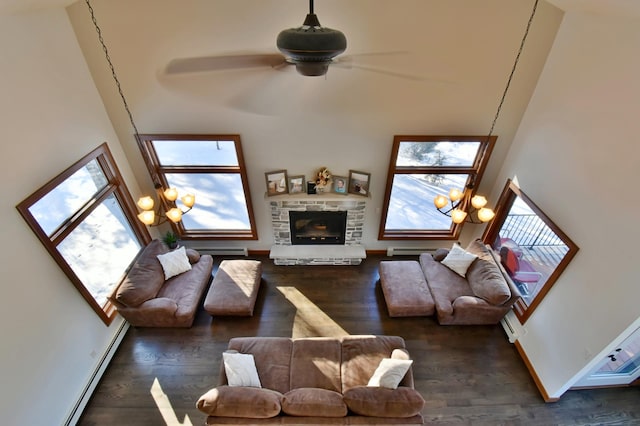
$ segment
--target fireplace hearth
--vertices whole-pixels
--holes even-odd
[[[323,244],[344,245],[346,231],[347,215],[347,211],[295,211],[291,210],[289,213],[289,219],[291,234],[291,245],[312,245]]]

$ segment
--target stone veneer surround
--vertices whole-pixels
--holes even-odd
[[[279,196],[275,199],[270,200],[272,224],[275,244],[272,248],[270,256],[277,265],[290,265],[343,264],[348,265],[359,264],[366,255],[364,249],[361,245],[366,203],[366,198],[358,196],[348,196],[325,194],[308,195],[302,194],[297,196],[287,195]],[[322,247],[315,245],[291,245],[291,234],[289,220],[289,214],[290,210],[301,211],[347,211],[347,219],[345,239],[345,245],[327,245]]]

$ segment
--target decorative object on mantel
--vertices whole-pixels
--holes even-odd
[[[315,192],[318,193],[326,192],[330,186],[332,181],[332,176],[330,171],[325,167],[321,167],[317,172],[314,179],[315,185]]]
[[[333,192],[338,194],[347,195],[348,182],[348,178],[347,177],[339,176],[334,176],[333,179],[334,182],[333,187]]]
[[[178,198],[178,191],[174,188],[163,189],[161,185],[156,183],[155,188],[160,202],[156,210],[154,210],[155,202],[151,196],[144,196],[138,199],[137,204],[142,211],[137,217],[144,224],[150,226],[157,226],[164,223],[169,219],[174,223],[179,223],[182,219],[182,215],[188,213],[193,207],[195,203],[195,195],[189,193],[180,198],[181,202],[187,208],[184,211],[177,207],[175,202]],[[165,210],[165,215],[161,218],[160,211],[161,208]]]
[[[474,188],[474,182],[470,182],[463,191],[454,188],[450,190],[448,198],[440,194],[434,198],[434,203],[439,212],[450,217],[454,223],[459,224],[464,222],[476,224],[487,222],[493,219],[495,215],[494,211],[488,208],[484,207],[487,203],[486,197],[478,195],[472,196]],[[515,72],[529,32],[531,24],[536,13],[539,0],[535,0],[522,40],[510,73],[487,137],[487,141],[491,138],[503,104],[505,100],[513,77]],[[447,210],[441,210],[451,202],[451,207]],[[467,213],[466,209],[470,209]]]
[[[303,193],[305,192],[305,177],[302,175],[296,175],[298,176],[293,176],[289,177],[288,181],[289,191],[290,194]]]
[[[286,170],[279,170],[265,173],[265,177],[267,188],[267,195],[269,196],[286,194],[289,192],[288,187],[288,183],[287,174]]]
[[[364,196],[368,196],[369,192],[370,174],[365,172],[350,170],[349,173],[349,183],[348,192],[352,194],[360,195]]]

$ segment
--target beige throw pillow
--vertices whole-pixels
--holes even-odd
[[[236,387],[240,386],[261,388],[261,383],[257,371],[254,358],[252,354],[245,354],[234,352],[223,352],[223,359],[225,371],[227,377],[228,385],[232,387]]]
[[[477,257],[475,254],[470,253],[466,251],[461,247],[457,244],[454,244],[452,248],[447,255],[441,262],[444,265],[464,278],[469,267]]]
[[[407,360],[388,358],[383,358],[379,365],[370,379],[367,386],[372,387],[383,387],[391,389],[396,389],[411,366],[413,361],[411,360]]]
[[[158,255],[157,257],[162,266],[166,280],[187,271],[191,270],[191,266],[184,246],[180,247],[180,248],[165,254]]]

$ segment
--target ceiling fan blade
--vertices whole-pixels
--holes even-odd
[[[175,59],[169,62],[165,70],[166,74],[178,74],[200,72],[229,70],[234,69],[244,69],[266,67],[275,68],[281,66],[285,61],[284,55],[273,53],[275,54],[246,54],[214,56]]]

